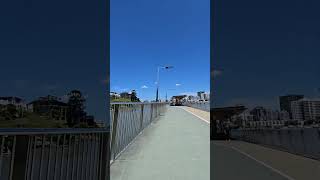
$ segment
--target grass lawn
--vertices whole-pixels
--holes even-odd
[[[131,102],[131,99],[127,98],[119,98],[115,99],[112,99],[111,102]]]
[[[67,128],[67,125],[65,125],[65,122],[61,122],[53,120],[50,120],[46,118],[44,118],[32,113],[27,113],[25,117],[13,120],[1,120],[0,123],[0,128],[18,128],[16,127],[23,128]]]

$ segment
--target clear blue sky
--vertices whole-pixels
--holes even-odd
[[[49,94],[59,96],[63,96],[73,89],[78,89],[83,92],[87,99],[87,111],[99,120],[105,120],[107,112],[106,110],[107,98],[107,84],[102,81],[106,79],[107,70],[106,66],[107,62],[107,43],[106,38],[107,26],[106,1],[68,0],[57,0],[53,1],[47,0],[17,0],[13,1],[1,1],[0,6],[0,20],[1,24],[0,33],[0,59],[1,63],[0,68],[0,96],[15,96],[22,97],[28,102],[40,96],[45,96]]]
[[[185,93],[193,93],[202,90],[209,91],[210,87],[210,30],[210,11],[209,0],[152,0],[111,0],[111,43],[111,91],[128,91],[135,89],[141,99],[148,100],[155,100],[156,87],[155,83],[156,79],[157,66],[166,65],[173,65],[174,69],[160,71],[160,95],[164,100],[166,91],[168,89],[168,97],[178,94]],[[149,88],[141,88],[146,85]],[[177,87],[176,84],[182,84]]]
[[[309,97],[313,97],[317,96],[316,89],[320,87],[319,81],[320,73],[319,66],[320,68],[320,34],[320,12],[318,8],[320,5],[320,1],[310,0],[298,0],[294,1],[288,0],[268,0],[263,1],[249,0],[232,0],[224,1],[216,1],[214,12],[214,28],[215,46],[213,51],[214,55],[213,64],[215,69],[221,73],[216,77],[214,83],[214,104],[218,106],[233,105],[237,103],[242,103],[248,105],[262,105],[273,108],[278,108],[278,96],[288,94],[286,93],[303,94]]]

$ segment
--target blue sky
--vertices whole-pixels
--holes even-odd
[[[306,1],[300,0],[293,1],[287,0],[280,1],[274,0],[265,1],[245,0],[230,0],[226,1],[216,1],[214,12],[214,36],[215,45],[213,49],[214,56],[213,63],[215,69],[221,73],[214,79],[214,102],[215,106],[233,105],[239,103],[252,106],[255,105],[262,105],[273,108],[278,108],[278,96],[290,93],[299,94],[303,94],[309,97],[314,97],[320,94],[315,91],[319,88],[320,66],[320,33],[320,12],[318,9],[320,2],[313,0]]]
[[[67,94],[70,90],[77,89],[81,90],[87,98],[87,111],[99,120],[106,120],[107,88],[107,84],[102,81],[106,79],[107,69],[107,45],[106,36],[107,28],[106,1],[70,0],[57,0],[53,1],[45,0],[16,0],[14,1],[2,1],[0,7],[0,20],[1,24],[0,33],[0,80],[1,84],[0,91],[0,96],[15,96],[22,97],[28,102],[40,96],[45,96],[49,94],[59,96]]]
[[[160,71],[160,95],[163,100],[167,91],[169,97],[173,95],[184,93],[193,93],[202,90],[209,91],[210,85],[210,62],[209,58],[210,50],[210,11],[209,0],[195,1],[197,0],[156,0],[152,1],[148,0],[111,0],[110,39],[111,51],[111,67],[110,71],[111,85],[111,91],[128,91],[135,89],[141,99],[148,100],[155,100],[156,87],[155,83],[157,74],[157,66],[172,65],[173,69]],[[148,88],[141,88],[144,86]]]

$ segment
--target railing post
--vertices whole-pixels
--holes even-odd
[[[98,180],[107,180],[109,179],[110,171],[110,159],[109,142],[109,133],[103,133],[102,137],[101,142],[100,141],[102,148],[101,147],[102,154],[101,152],[101,157],[100,161],[102,162],[101,165],[101,167],[99,169],[102,171],[98,174],[100,174],[100,179]]]
[[[153,116],[153,104],[151,102],[151,111],[150,124],[152,122]]]
[[[115,157],[114,151],[115,149],[116,136],[117,130],[118,117],[119,111],[119,106],[121,105],[114,105],[115,109],[114,110],[114,115],[112,125],[111,143],[111,148],[110,152],[113,156],[112,158],[110,155],[110,159],[111,157],[113,161]]]
[[[13,155],[12,153],[13,159],[13,166],[11,172],[10,177],[12,177],[12,180],[21,180],[25,179],[26,172],[27,168],[27,163],[28,146],[30,138],[26,135],[27,136],[21,135],[17,135],[19,136],[15,136],[16,140],[16,144],[12,147],[15,149]]]
[[[141,107],[141,113],[140,126],[140,133],[142,131],[143,127],[144,113],[144,104],[142,104]]]

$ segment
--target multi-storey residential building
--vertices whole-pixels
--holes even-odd
[[[203,97],[204,95],[204,100],[207,101],[211,100],[210,99],[210,93],[204,93]]]
[[[266,111],[266,120],[280,120],[280,115],[279,111],[268,109]]]
[[[253,115],[253,120],[256,121],[266,121],[267,119],[266,113],[266,109],[263,107],[259,106],[254,108],[250,111],[251,112],[249,113]]]
[[[120,94],[119,94],[116,92],[110,92],[110,98],[112,99],[116,99],[121,97]]]
[[[292,109],[291,110],[293,114],[293,119],[300,121],[307,120],[320,120],[320,99],[300,99],[302,100],[294,101],[291,104]]]
[[[197,96],[201,99],[199,100],[204,100],[205,99],[204,96],[205,92],[204,91],[201,91],[197,92]]]
[[[26,109],[26,105],[22,99],[18,97],[0,97],[0,105],[9,105],[9,104],[13,105],[18,109],[26,110],[24,109]]]
[[[236,121],[240,122],[237,124],[241,124],[242,127],[246,127],[250,121],[251,122],[254,121],[254,117],[251,113],[250,115],[250,111],[248,110],[244,110],[246,111],[241,112],[243,113],[237,114],[231,117],[231,121],[234,122],[238,122]]]
[[[59,101],[57,97],[48,95],[50,96],[42,97],[41,97],[37,100],[33,101],[28,104],[28,107],[29,111],[33,112],[40,115],[40,116],[47,117],[53,120],[56,120],[67,121],[67,116],[68,108],[69,108],[67,104]]]
[[[285,121],[290,119],[290,116],[288,112],[286,111],[281,111],[280,110],[279,115],[280,120],[285,120]]]
[[[292,95],[280,96],[279,98],[280,106],[280,110],[282,111],[286,111],[288,112],[291,119],[293,119],[293,114],[291,110],[292,110],[291,103],[291,102],[299,100],[304,98],[304,96],[302,95],[298,95],[290,94]]]

